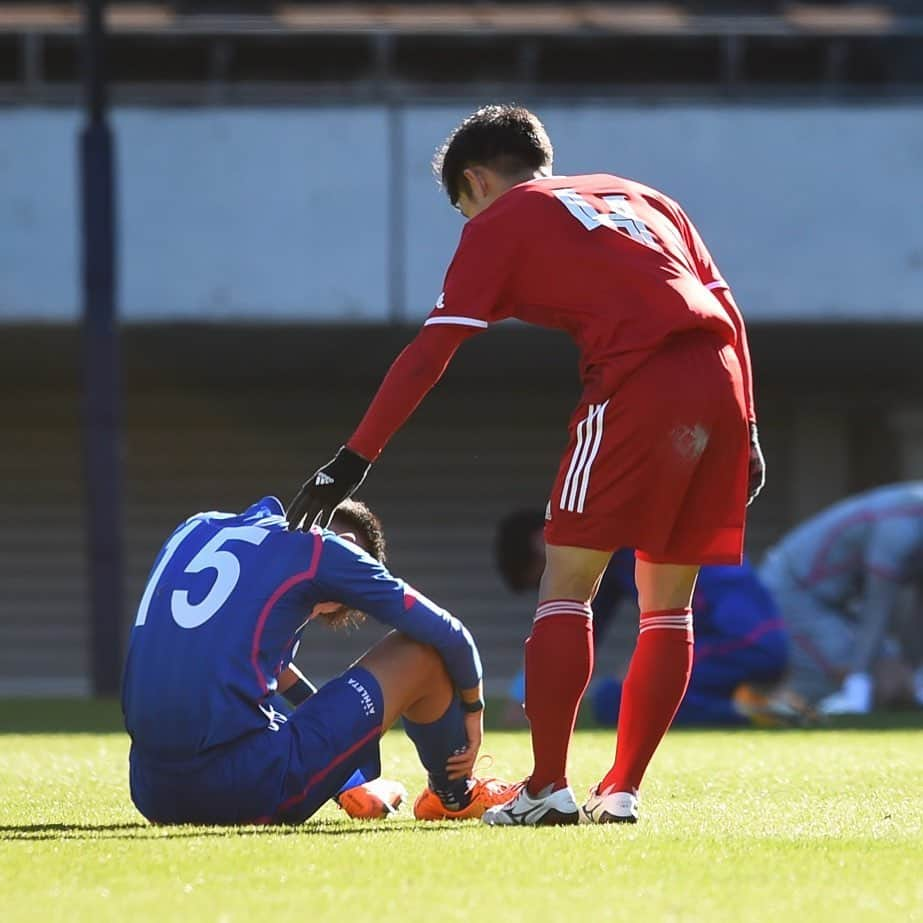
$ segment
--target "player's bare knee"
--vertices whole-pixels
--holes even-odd
[[[436,674],[445,673],[445,667],[439,654],[432,646],[413,639],[397,631],[392,631],[382,642],[382,654],[394,659],[406,673],[406,675],[419,678],[423,683],[430,682]]]
[[[608,564],[612,553],[588,548],[575,548],[557,545],[546,546],[545,567],[539,591],[539,601],[544,602],[550,599],[575,599],[581,602],[590,602],[595,594],[601,577]]]

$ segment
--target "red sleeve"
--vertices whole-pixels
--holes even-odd
[[[346,444],[352,450],[371,461],[376,459],[392,436],[406,421],[440,377],[460,344],[492,323],[510,316],[510,307],[506,294],[515,262],[514,253],[519,246],[514,202],[499,202],[466,224],[454,257],[447,271],[443,290],[419,334],[395,360],[361,422]]]
[[[680,229],[684,240],[692,256],[695,269],[700,280],[708,289],[713,291],[729,288],[698,231],[683,210],[677,204],[676,208],[680,222]]]
[[[479,327],[450,324],[426,326],[394,361],[358,427],[346,443],[347,447],[370,461],[375,461],[389,440],[407,420],[428,392],[438,381],[457,349],[464,340],[479,332]]]
[[[475,329],[486,329],[490,324],[510,316],[511,307],[507,293],[513,268],[517,265],[516,252],[520,235],[514,231],[522,223],[512,224],[515,217],[510,202],[496,202],[490,209],[468,222],[463,232],[456,252],[446,274],[442,291],[431,313],[425,322],[425,326],[465,326]]]
[[[734,326],[737,334],[736,353],[743,372],[747,414],[750,421],[755,421],[752,369],[747,336],[743,317],[725,280],[696,228],[680,207],[676,205],[683,237],[692,256],[696,271],[701,282],[709,289],[719,302]]]

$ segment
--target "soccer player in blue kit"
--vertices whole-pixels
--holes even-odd
[[[341,508],[354,525],[348,538],[327,530],[289,531],[280,501],[268,496],[240,514],[210,512],[193,515],[173,532],[155,560],[130,637],[121,702],[131,740],[130,779],[132,801],[146,818],[159,824],[301,823],[344,789],[380,774],[379,739],[399,716],[428,773],[429,785],[415,802],[415,815],[422,819],[471,819],[512,796],[508,784],[472,777],[483,728],[482,670],[479,654],[471,634],[459,620],[386,571],[379,522],[364,505],[352,501]],[[363,613],[395,629],[345,672],[315,692],[291,661],[306,624],[315,619],[335,624],[361,617]]]

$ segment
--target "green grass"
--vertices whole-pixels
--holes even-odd
[[[497,830],[474,824],[421,826],[409,818],[377,823],[351,821],[331,806],[300,828],[150,828],[134,811],[127,793],[127,739],[117,731],[117,712],[111,705],[18,703],[0,703],[0,813],[0,920],[265,921],[282,918],[310,921],[578,921],[818,921],[923,920],[923,738],[919,716],[904,719],[897,727],[774,732],[671,732],[655,759],[645,787],[642,822],[634,827]],[[572,750],[572,780],[580,794],[609,764],[613,743],[610,731],[580,730]],[[486,739],[496,774],[518,779],[530,768],[528,735],[491,731]],[[417,791],[424,780],[407,739],[395,731],[383,743],[384,772]]]

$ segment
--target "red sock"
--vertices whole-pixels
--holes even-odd
[[[671,723],[685,693],[693,663],[692,609],[685,608],[641,613],[639,638],[623,686],[618,726],[615,763],[599,785],[600,792],[611,786],[617,791],[637,791],[646,769],[656,749]]]
[[[530,723],[534,758],[534,768],[528,786],[530,794],[535,795],[548,785],[554,784],[556,790],[566,784],[567,755],[580,702],[588,684],[593,669],[593,636],[592,611],[589,604],[573,600],[550,600],[538,606],[531,635],[526,641],[525,656],[526,697],[525,706]]]

